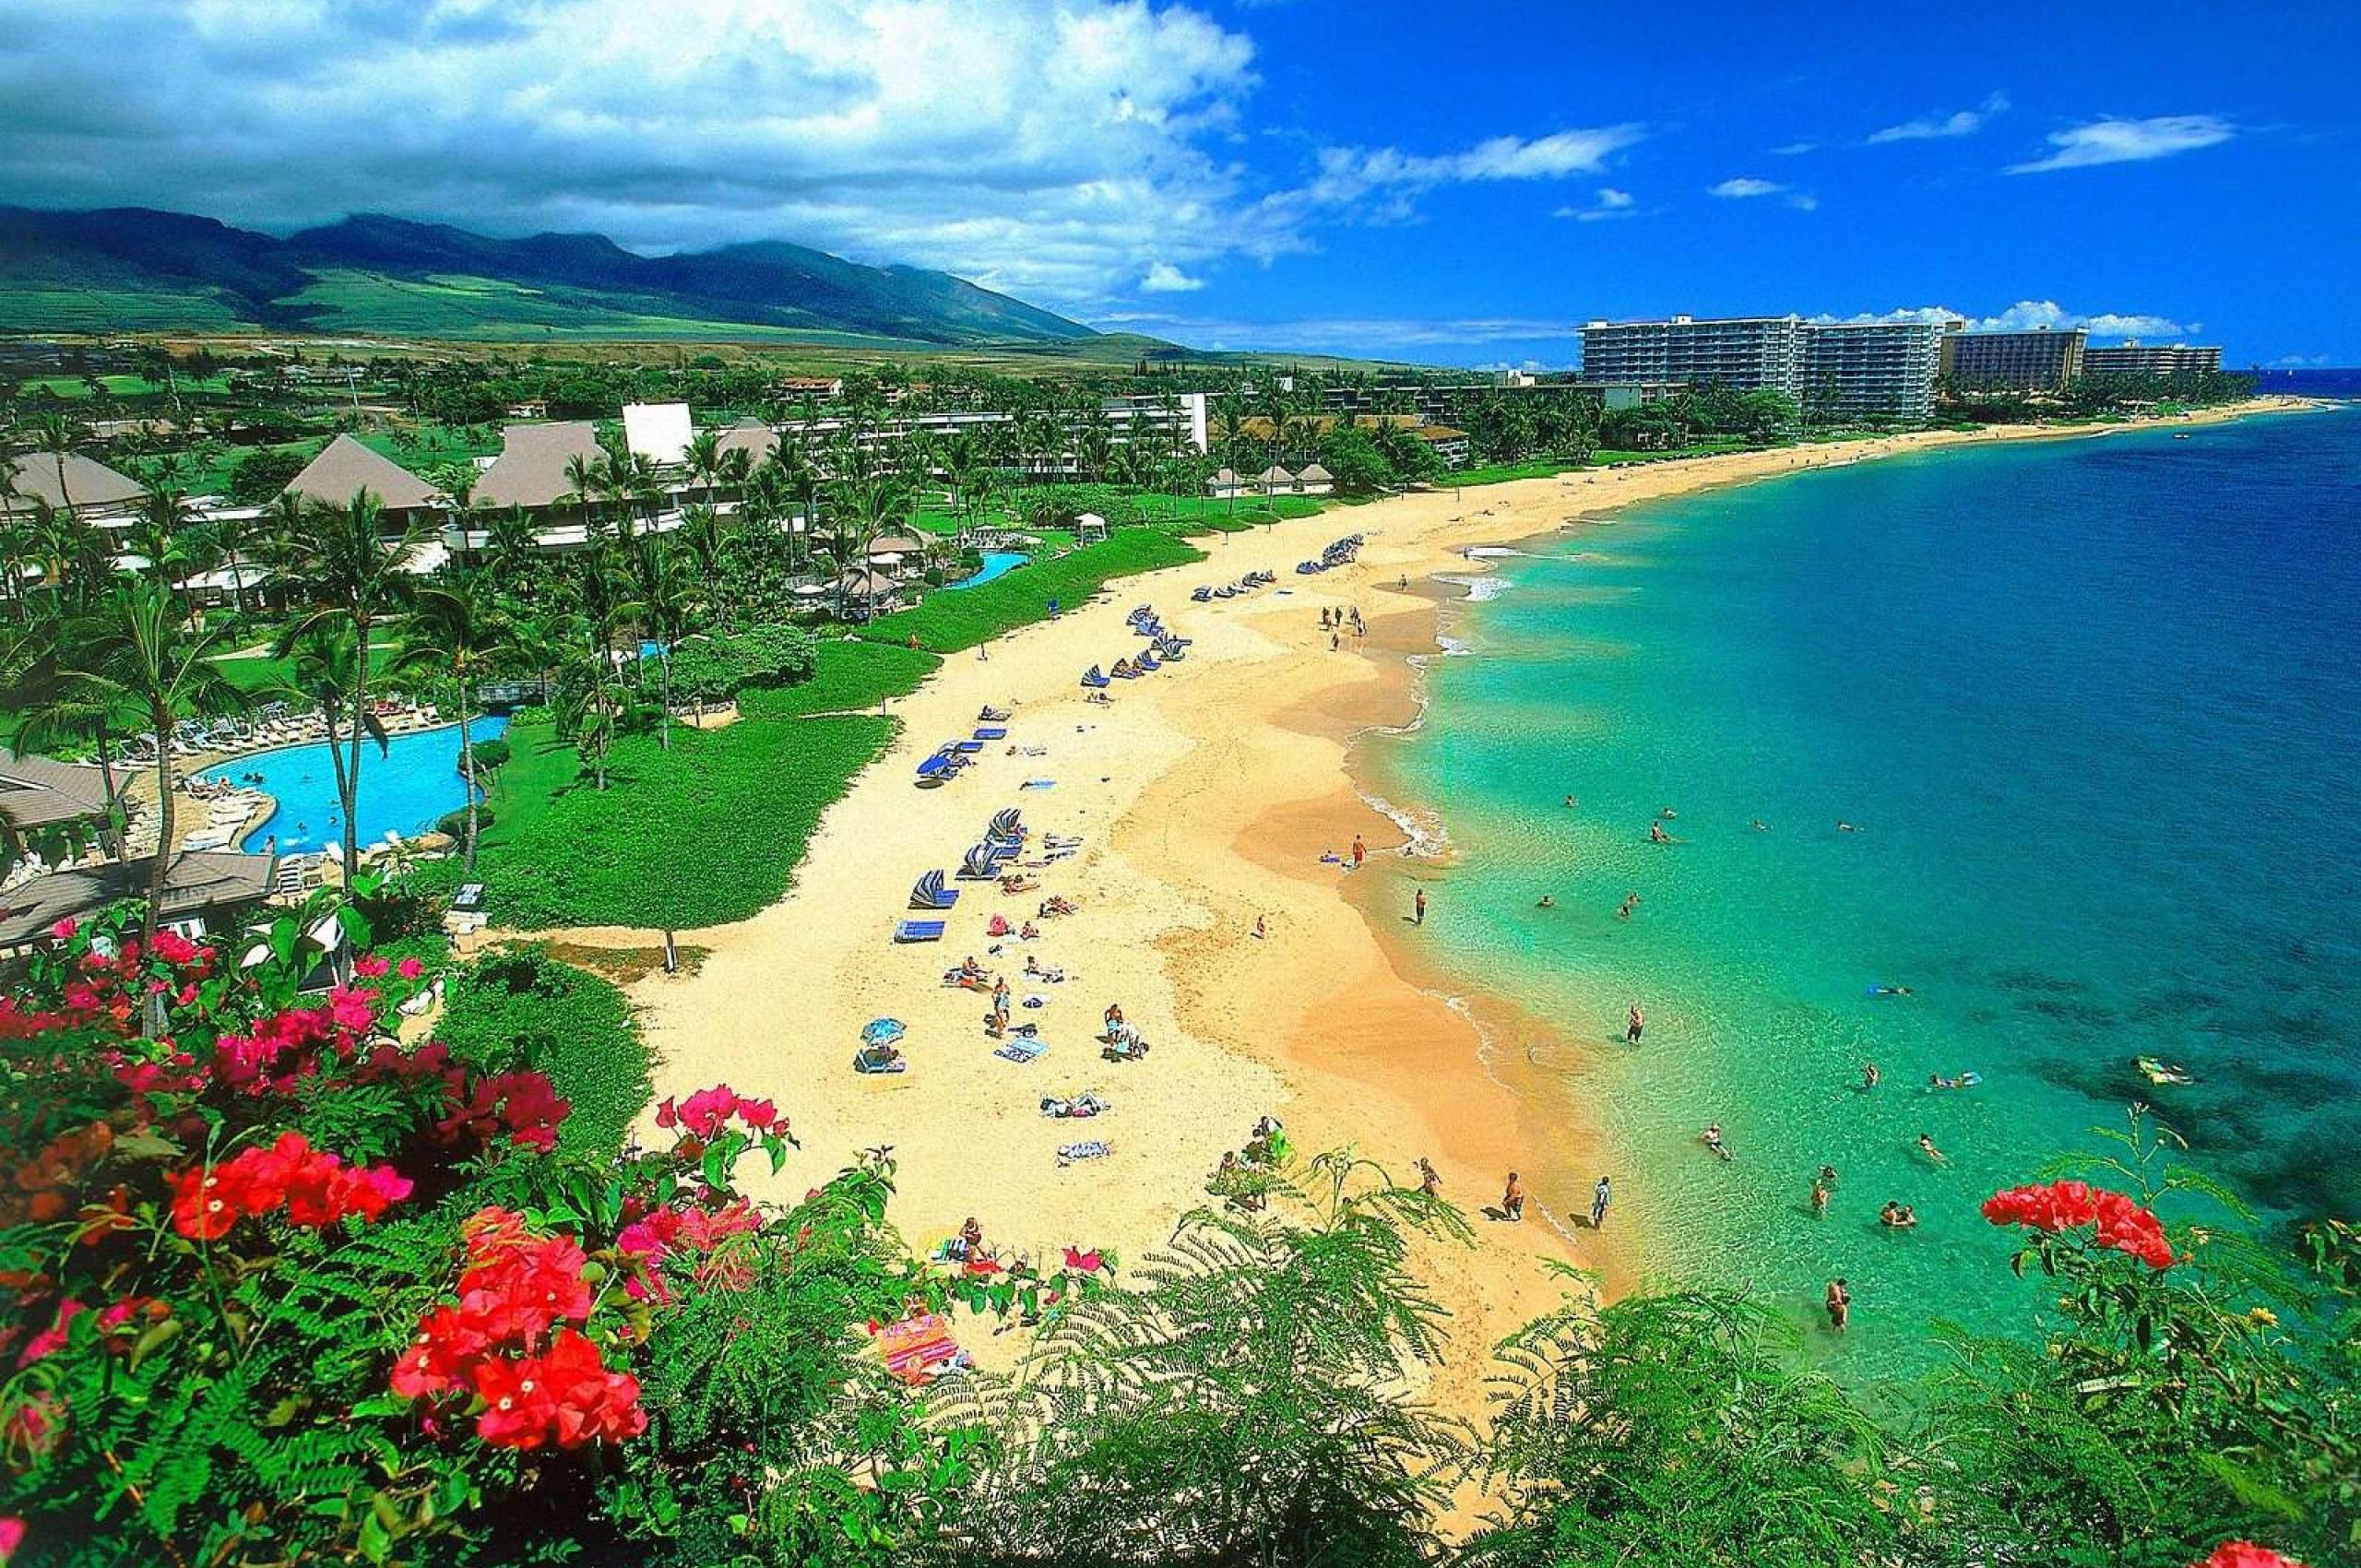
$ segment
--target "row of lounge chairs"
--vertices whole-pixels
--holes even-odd
[[[1236,583],[1218,587],[1202,586],[1192,591],[1191,599],[1194,602],[1203,603],[1216,600],[1226,600],[1242,596],[1263,587],[1269,586],[1277,580],[1275,575],[1266,571],[1250,571]]]
[[[958,881],[1003,881],[1003,866],[1022,853],[1029,834],[1016,807],[1003,808],[990,818],[984,837],[968,851],[955,875]],[[943,872],[931,869],[916,880],[909,900],[909,909],[926,914],[945,911],[955,906],[962,890],[949,885]],[[940,920],[905,920],[897,923],[894,940],[899,944],[940,941],[948,923]]]
[[[917,766],[915,783],[921,789],[939,788],[969,766],[989,743],[1005,741],[1010,733],[1005,726],[1011,712],[988,706],[979,710],[977,724],[968,739],[945,742]]]
[[[1094,663],[1083,674],[1079,683],[1085,689],[1102,690],[1118,679],[1132,679],[1158,671],[1164,664],[1181,660],[1192,640],[1174,634],[1163,626],[1151,605],[1143,604],[1134,608],[1126,621],[1132,631],[1149,639],[1150,646],[1137,655],[1120,657],[1108,671]]]
[[[1335,541],[1326,546],[1318,559],[1299,562],[1296,569],[1299,575],[1312,575],[1352,563],[1357,557],[1358,549],[1365,543],[1365,536],[1356,533]]]

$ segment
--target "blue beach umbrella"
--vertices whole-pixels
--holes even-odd
[[[866,1025],[861,1031],[861,1039],[865,1045],[877,1046],[892,1044],[904,1037],[907,1032],[906,1026],[898,1020],[891,1018],[878,1018]]]

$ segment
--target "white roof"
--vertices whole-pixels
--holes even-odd
[[[1106,528],[1106,519],[1097,513],[1083,513],[1076,518],[1077,526],[1089,525]]]
[[[627,445],[631,451],[658,464],[675,464],[684,461],[694,432],[689,405],[684,402],[656,404],[626,404],[622,410]]]

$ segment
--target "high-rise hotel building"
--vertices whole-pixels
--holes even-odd
[[[1596,320],[1583,327],[1582,382],[1596,386],[1716,383],[1738,391],[1771,390],[1783,393],[1814,414],[1879,415],[1915,420],[1929,418],[1940,357],[1940,327],[1933,322],[1816,324],[1790,315],[1704,320],[1680,315],[1668,320],[1618,323]]]
[[[2129,342],[2119,346],[2088,349],[2083,355],[2082,374],[2091,376],[2169,376],[2179,374],[2220,373],[2222,350],[2219,346],[2149,345]]]
[[[1947,333],[1942,339],[1941,375],[1961,388],[1987,390],[2057,391],[2083,374],[2088,331],[2080,327],[2063,330],[2043,328],[2017,331],[1965,331]]]

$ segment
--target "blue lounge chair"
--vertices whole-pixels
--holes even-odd
[[[940,941],[944,933],[947,922],[941,921],[922,921],[906,920],[897,923],[894,937],[896,944],[912,944]]]
[[[1212,588],[1205,586],[1202,586],[1192,591],[1191,599],[1194,602],[1203,603],[1210,600],[1213,595]]]
[[[1134,669],[1144,672],[1153,672],[1161,667],[1151,651],[1143,651],[1134,661]]]
[[[979,843],[968,850],[955,876],[960,880],[976,881],[996,880],[1001,858],[990,843]]]
[[[911,909],[926,911],[948,909],[955,906],[959,897],[959,890],[946,886],[943,873],[937,870],[925,873],[914,885],[908,906]]]
[[[988,835],[999,837],[1021,837],[1024,833],[1019,808],[1009,807],[995,812],[988,826]]]
[[[973,739],[978,742],[993,742],[1005,740],[1009,733],[1008,728],[1001,726],[978,727],[973,732]]]
[[[874,1075],[898,1074],[908,1070],[908,1058],[865,1049],[855,1052],[852,1063],[854,1070],[859,1074]]]
[[[952,749],[962,755],[967,755],[981,753],[984,748],[984,742],[970,739],[953,743]]]
[[[1095,663],[1081,677],[1081,685],[1086,688],[1105,688],[1110,684],[1110,680]]]

